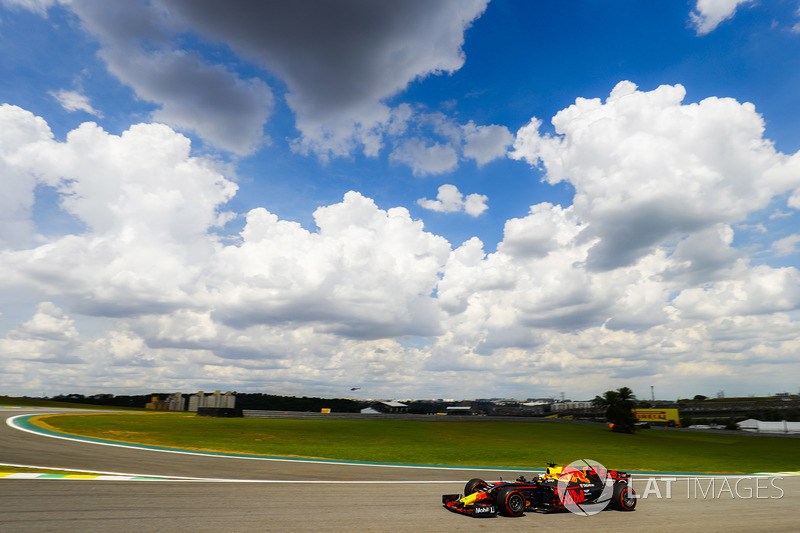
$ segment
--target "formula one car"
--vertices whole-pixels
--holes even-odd
[[[569,510],[578,514],[593,514],[608,507],[622,511],[634,511],[637,501],[636,494],[630,484],[630,475],[620,471],[607,470],[598,465],[586,465],[581,468],[557,466],[549,462],[546,471],[527,481],[523,475],[514,482],[489,482],[479,479],[472,479],[465,485],[464,494],[449,494],[441,496],[444,507],[453,512],[475,517],[487,517],[499,514],[511,517],[521,516],[526,510],[542,512],[549,512]]]

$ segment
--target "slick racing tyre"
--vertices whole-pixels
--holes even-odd
[[[524,495],[519,491],[515,490],[510,486],[499,491],[496,497],[496,503],[501,513],[506,516],[513,517],[521,516],[524,512],[526,507],[526,501]]]
[[[467,482],[464,489],[464,497],[474,493],[487,487],[489,485],[483,480],[478,478],[474,478]]]
[[[611,503],[611,508],[621,511],[632,511],[635,509],[637,501],[637,497],[633,488],[627,483],[616,483],[613,489],[613,493]]]

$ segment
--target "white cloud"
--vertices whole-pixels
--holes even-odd
[[[468,195],[467,195],[464,201],[464,211],[471,216],[476,217],[483,213],[488,207],[486,204],[488,197],[484,195],[473,193]]]
[[[800,234],[793,234],[778,240],[773,243],[772,248],[777,255],[783,257],[793,255],[798,252],[798,246],[800,243]]]
[[[433,174],[440,174],[453,171],[458,166],[458,156],[454,147],[448,144],[436,143],[428,144],[424,139],[412,138],[402,141],[399,145],[391,154],[391,161],[405,164],[411,167],[415,176],[421,176]]]
[[[769,220],[775,220],[783,218],[791,217],[793,213],[787,212],[785,212],[781,210],[776,210],[769,216]]]
[[[395,341],[377,341],[403,335],[435,336],[440,333],[441,314],[432,295],[451,247],[444,238],[430,234],[402,208],[379,210],[373,201],[351,191],[339,204],[323,207],[314,212],[319,231],[311,232],[258,208],[250,212],[237,244],[224,246],[210,230],[220,219],[219,208],[237,189],[206,160],[189,156],[189,140],[162,125],[138,125],[115,137],[90,122],[69,133],[65,142],[54,141],[43,120],[7,105],[0,115],[6,126],[0,147],[1,162],[13,161],[31,192],[38,182],[57,187],[63,209],[83,222],[87,231],[0,252],[0,285],[56,298],[83,317],[104,317],[107,333],[68,345],[72,361],[58,355],[58,362],[82,362],[123,388],[127,375],[147,367],[147,383],[175,385],[174,373],[184,373],[196,382],[210,373],[220,379],[227,375],[245,384],[256,375],[262,384],[278,368],[286,382],[316,378],[322,386],[332,378],[320,370],[334,364],[327,358],[344,358],[336,367],[359,369],[350,353],[363,353],[375,368],[409,381],[406,354]],[[42,311],[0,344],[0,352],[7,356],[28,352],[45,361],[43,339],[22,337],[48,333]],[[64,373],[62,383],[82,388],[103,383]],[[384,342],[380,353],[397,360],[392,364],[366,347]],[[9,362],[7,372],[21,371],[19,363]],[[341,379],[348,379],[345,370],[336,370]],[[350,342],[367,343],[346,348]]]
[[[695,10],[690,13],[690,19],[697,32],[698,35],[705,35],[713,31],[722,22],[734,16],[735,12],[740,5],[747,4],[754,0],[697,0]]]
[[[505,223],[503,240],[497,249],[513,257],[544,257],[550,252],[564,247],[572,242],[578,234],[583,229],[578,219],[574,216],[572,208],[565,209],[548,203],[541,203],[531,207],[529,215],[521,219],[510,219]]]
[[[63,90],[49,92],[50,95],[57,100],[60,105],[66,110],[70,112],[78,111],[82,111],[96,116],[102,118],[102,114],[91,106],[89,99],[84,95],[76,91]]]
[[[764,122],[751,103],[741,104],[730,98],[708,98],[697,104],[682,105],[686,90],[681,86],[662,86],[650,92],[640,92],[631,82],[620,82],[604,104],[600,99],[577,99],[575,104],[559,112],[552,121],[558,135],[554,137],[538,135],[540,121],[534,119],[519,131],[511,157],[544,166],[548,183],[569,182],[576,190],[573,207],[577,216],[588,226],[585,237],[599,239],[587,258],[592,269],[608,269],[631,264],[662,242],[721,223],[742,221],[748,213],[766,207],[772,197],[797,187],[799,178],[793,171],[798,161],[777,153],[771,143],[763,138]]]
[[[341,203],[320,208],[313,214],[319,231],[311,233],[262,209],[253,210],[248,214],[241,245],[222,249],[210,284],[222,299],[215,304],[217,317],[230,324],[243,325],[258,323],[319,323],[321,330],[359,338],[376,338],[407,334],[428,335],[438,332],[438,310],[431,296],[450,247],[446,240],[423,231],[421,222],[412,220],[407,210],[398,207],[385,211],[378,209],[373,201],[350,191]]]
[[[80,358],[75,356],[74,351],[80,344],[80,336],[74,326],[74,322],[59,308],[51,302],[42,302],[37,307],[37,311],[33,317],[9,332],[5,339],[0,339],[0,351],[6,358],[41,363],[75,364],[85,362]]]
[[[486,126],[478,126],[472,121],[462,125],[453,119],[440,113],[410,112],[404,116],[404,124],[407,128],[416,130],[417,135],[397,141],[395,147],[390,155],[390,161],[404,164],[412,168],[414,175],[421,176],[446,173],[455,170],[462,159],[474,159],[480,167],[492,161],[506,156],[508,147],[513,144],[514,138],[505,126],[492,125]]]
[[[47,9],[63,0],[2,0],[2,3],[12,7],[21,7],[38,13],[42,15],[46,14]]]
[[[0,173],[3,177],[0,181],[0,247],[5,248],[23,247],[29,245],[35,236],[35,229],[31,216],[37,179],[26,169],[28,150],[34,146],[52,141],[53,135],[49,127],[44,120],[18,107],[2,104],[0,108]]]
[[[10,132],[39,127],[39,138],[19,139],[8,143],[17,150],[0,149],[0,164],[13,165],[16,173],[25,179],[26,188],[20,195],[31,198],[38,183],[54,186],[60,194],[62,209],[85,224],[89,231],[80,235],[66,235],[38,247],[2,252],[5,284],[35,287],[45,292],[68,295],[86,313],[119,315],[169,307],[185,300],[198,271],[195,261],[205,261],[215,244],[206,231],[225,217],[216,208],[234,195],[237,186],[224,178],[206,161],[189,156],[190,142],[163,125],[137,125],[118,136],[109,135],[93,123],[87,123],[69,133],[65,143],[55,142],[33,116],[7,106],[0,115],[0,120],[11,125]]]
[[[487,253],[476,237],[453,249],[445,239],[429,232],[403,208],[382,209],[357,191],[315,211],[313,232],[259,207],[250,211],[236,241],[221,240],[212,229],[230,216],[221,211],[237,189],[209,160],[191,156],[190,141],[165,125],[141,124],[115,136],[88,122],[56,142],[45,121],[13,105],[0,107],[0,166],[16,185],[6,195],[17,209],[8,219],[28,225],[28,237],[0,247],[0,289],[26,291],[38,306],[31,318],[19,320],[0,341],[0,365],[11,390],[36,391],[57,382],[71,392],[209,389],[213,387],[338,395],[357,378],[371,382],[378,396],[474,395],[477,389],[502,395],[561,390],[598,391],[619,384],[646,387],[653,381],[695,383],[701,372],[713,371],[721,389],[742,373],[768,382],[768,369],[796,376],[799,325],[791,318],[800,306],[800,276],[797,269],[750,265],[746,251],[734,248],[735,226],[797,186],[796,157],[778,153],[763,136],[763,125],[752,106],[718,98],[684,106],[680,86],[644,93],[622,83],[606,102],[582,100],[555,117],[556,137],[540,136],[536,126],[521,129],[513,156],[543,166],[548,182],[569,181],[576,189],[574,206],[536,203],[526,216],[507,220],[498,250]],[[56,189],[63,210],[84,224],[80,233],[37,238],[30,216],[38,184]],[[470,210],[469,197],[448,184],[430,205],[442,210]],[[646,238],[630,241],[618,238],[615,217],[646,230]],[[785,239],[775,249],[794,249],[795,240]],[[484,198],[475,198],[475,213],[486,206]]]
[[[800,303],[800,275],[796,268],[783,268],[775,269],[765,266],[759,266],[742,272],[739,279],[720,281],[711,286],[684,289],[674,300],[675,307],[686,317],[697,317],[712,319],[725,316],[750,315],[783,311],[791,311],[797,308]]]
[[[450,247],[446,240],[427,233],[402,207],[383,211],[358,193],[347,193],[342,203],[318,209],[314,216],[320,230],[314,234],[258,208],[250,212],[239,245],[221,246],[217,237],[208,231],[220,221],[219,206],[232,197],[237,188],[204,160],[189,156],[189,140],[162,125],[138,125],[118,136],[110,135],[93,124],[85,124],[68,134],[66,143],[36,141],[24,148],[28,174],[57,185],[63,209],[83,222],[89,230],[85,234],[64,236],[35,248],[2,252],[3,282],[11,286],[26,286],[50,294],[60,294],[84,314],[121,317],[172,312],[185,306],[213,306],[216,318],[241,327],[257,323],[320,323],[320,328],[347,336],[368,337],[436,333],[438,321],[435,301],[430,298]],[[16,117],[15,110],[9,112],[20,121],[30,121],[31,116]]]
[[[789,355],[798,326],[791,321],[788,334],[775,326],[800,307],[800,275],[795,268],[752,267],[744,251],[733,248],[734,233],[731,226],[768,205],[771,199],[797,187],[796,157],[777,153],[763,134],[763,122],[751,105],[715,98],[684,106],[682,87],[663,87],[645,94],[622,82],[605,102],[581,99],[552,119],[558,136],[540,135],[537,118],[518,132],[513,157],[544,167],[547,182],[569,181],[575,188],[575,203],[567,208],[544,203],[533,206],[528,216],[507,221],[503,239],[495,253],[485,254],[476,238],[453,251],[437,290],[439,302],[449,315],[443,326],[451,334],[439,337],[430,351],[443,361],[430,368],[477,368],[536,387],[578,386],[602,375],[609,386],[620,381],[645,384],[647,379],[693,375],[699,356],[722,382],[743,372],[766,375],[762,362],[767,353],[792,369]],[[751,333],[761,325],[767,333],[742,344],[734,361],[727,352],[730,322],[747,323]],[[759,343],[771,344],[767,351],[758,350]]]
[[[489,197],[475,193],[469,195],[465,198],[455,185],[446,184],[439,187],[436,201],[425,198],[419,199],[417,203],[424,208],[435,211],[447,213],[458,212],[464,212],[471,216],[476,217],[483,213],[488,207],[486,203]]]
[[[63,311],[51,302],[42,302],[37,307],[37,311],[32,319],[20,325],[17,329],[12,331],[9,335],[10,338],[23,339],[31,339],[47,341],[72,342],[78,339],[78,335],[74,326],[74,322],[65,315]]]
[[[513,135],[503,126],[492,125],[490,126],[476,126],[473,121],[469,121],[469,123],[463,126],[465,143],[464,150],[465,157],[475,159],[479,166],[481,166],[495,159],[505,156],[507,148],[513,143]]]

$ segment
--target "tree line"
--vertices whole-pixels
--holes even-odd
[[[260,393],[246,393],[232,392],[236,399],[236,407],[242,409],[317,412],[324,408],[329,408],[334,412],[350,412],[357,413],[369,403],[348,399],[329,399],[314,397],[302,397],[284,396]],[[151,393],[139,395],[124,395],[100,394],[87,396],[82,394],[63,394],[48,398],[34,398],[45,400],[93,405],[122,407],[145,408],[146,404],[155,396],[165,399],[173,393]],[[183,394],[188,403],[189,394]]]

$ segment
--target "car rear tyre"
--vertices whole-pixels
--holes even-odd
[[[464,496],[467,496],[485,488],[488,487],[488,483],[483,480],[478,478],[474,478],[467,482],[464,489]]]
[[[526,506],[526,501],[524,495],[520,492],[510,487],[500,490],[496,497],[496,503],[501,513],[506,516],[513,517],[523,516]]]
[[[628,483],[617,483],[615,485],[611,503],[613,508],[620,511],[632,511],[635,509],[637,501],[637,497],[633,488]]]

